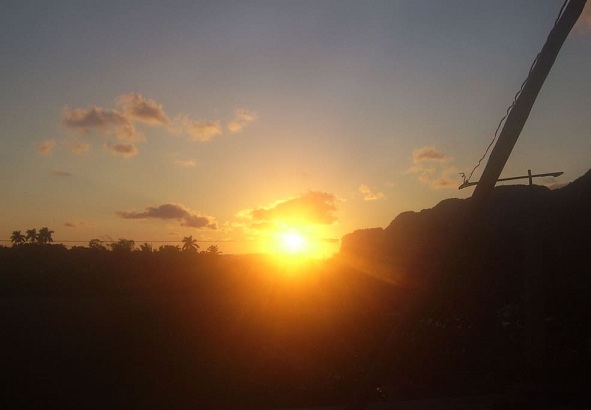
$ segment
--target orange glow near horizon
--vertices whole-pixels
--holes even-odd
[[[325,250],[317,240],[315,240],[316,235],[309,229],[302,227],[298,229],[294,228],[287,228],[279,228],[267,238],[266,245],[264,245],[264,251],[287,260],[317,258],[321,258],[325,256]]]

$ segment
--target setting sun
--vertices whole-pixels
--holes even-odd
[[[307,247],[307,241],[305,237],[299,233],[295,232],[290,232],[281,234],[281,246],[284,252],[293,254],[297,254],[305,252]]]

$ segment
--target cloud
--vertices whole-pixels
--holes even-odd
[[[152,125],[166,125],[170,123],[170,121],[164,110],[162,105],[137,93],[129,93],[117,97],[116,103],[126,118],[131,121],[137,121]]]
[[[192,211],[180,204],[166,204],[155,207],[148,207],[143,211],[121,211],[116,214],[125,219],[141,220],[148,219],[176,220],[180,222],[180,225],[185,227],[200,228],[217,229],[217,223],[213,217],[203,216],[196,212]]]
[[[332,194],[323,192],[311,191],[300,196],[280,201],[270,206],[257,208],[240,212],[237,216],[251,220],[251,228],[266,229],[276,223],[291,224],[333,224],[336,220],[336,215],[335,217],[337,197]]]
[[[37,144],[37,149],[39,154],[45,156],[52,154],[56,144],[56,142],[54,139],[50,139],[41,142]]]
[[[575,25],[574,30],[577,34],[582,35],[587,35],[591,33],[591,3],[587,2],[587,3],[581,15]]]
[[[61,122],[64,127],[73,132],[84,134],[96,132],[106,136],[114,136],[122,142],[130,142],[145,141],[145,136],[136,129],[137,122],[150,126],[166,126],[165,131],[170,134],[185,134],[195,141],[208,141],[224,133],[220,121],[210,120],[191,120],[187,115],[177,114],[172,121],[165,111],[163,105],[138,93],[126,93],[118,96],[115,100],[115,108],[106,108],[95,106],[88,108],[76,108],[72,109],[67,106],[63,109]],[[232,133],[240,132],[251,123],[258,119],[258,113],[242,108],[235,110],[233,119],[227,124],[227,129]],[[88,152],[89,144],[79,144],[69,147],[71,151],[79,155]],[[114,150],[111,146],[110,151],[123,154],[124,147],[130,148],[130,145],[119,144]],[[124,156],[132,156],[137,154],[137,149],[133,155],[129,152]]]
[[[455,188],[459,187],[462,181],[459,175],[459,171],[456,167],[452,166],[441,170],[430,169],[424,172],[419,175],[419,181],[428,185],[432,188],[436,189],[447,188]]]
[[[52,170],[51,172],[54,176],[63,177],[67,177],[72,176],[72,173],[66,171],[60,170]]]
[[[77,155],[83,155],[87,154],[90,150],[90,144],[86,143],[70,143],[69,142],[68,147],[71,151]]]
[[[62,124],[69,129],[83,133],[87,133],[93,130],[97,130],[103,133],[116,135],[120,140],[127,141],[135,141],[144,140],[144,136],[137,132],[129,118],[119,111],[94,106],[87,109],[79,108],[73,110],[65,106],[62,113]]]
[[[375,200],[382,199],[384,198],[384,194],[381,192],[376,192],[372,190],[369,186],[365,184],[361,184],[359,187],[359,192],[363,194],[365,196],[363,197],[365,201],[371,201]]]
[[[191,168],[196,166],[197,164],[195,160],[191,159],[185,160],[178,159],[174,161],[174,164],[180,167]]]
[[[254,111],[249,110],[245,109],[236,109],[233,120],[228,123],[227,126],[228,130],[232,133],[238,133],[240,132],[251,123],[255,121],[259,118],[258,114]]]
[[[186,134],[188,134],[191,139],[195,141],[209,141],[214,137],[222,134],[222,129],[219,122],[213,121],[192,121],[186,116],[181,119],[182,127]]]
[[[442,164],[453,160],[453,158],[439,151],[430,145],[414,150],[412,154],[412,165],[406,171],[406,173],[417,174],[419,181],[435,189],[448,188],[457,188],[461,183],[459,175],[459,170],[453,166],[449,166],[446,168],[442,168]]]
[[[82,220],[78,220],[76,221],[68,221],[64,223],[64,226],[70,228],[85,228],[97,226],[96,225],[95,223],[87,222]]]
[[[112,153],[112,154],[121,156],[125,158],[130,158],[136,156],[139,152],[137,148],[134,144],[128,143],[123,143],[114,145],[108,144],[103,144],[103,149],[108,152]]]
[[[452,158],[442,153],[437,151],[435,147],[429,146],[424,146],[413,151],[413,163],[430,162],[428,161],[441,162],[446,162],[451,160]]]

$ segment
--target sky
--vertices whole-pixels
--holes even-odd
[[[419,1],[123,1],[9,1],[0,2],[0,239],[9,240],[12,231],[49,226],[56,242],[85,246],[93,237],[106,241],[124,238],[159,244],[192,235],[203,249],[214,243],[225,253],[271,252],[278,237],[293,231],[302,235],[318,257],[338,251],[340,237],[357,229],[386,226],[401,212],[431,208],[444,198],[471,196],[472,189],[459,190],[461,172],[468,174],[478,162],[553,25],[563,0]],[[564,171],[563,177],[536,182],[561,186],[589,170],[591,154],[591,5],[566,41],[501,176]],[[470,180],[478,180],[484,163]]]

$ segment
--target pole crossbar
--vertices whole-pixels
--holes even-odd
[[[503,178],[497,179],[497,182],[509,181],[513,180],[526,179],[540,177],[557,177],[563,174],[565,172],[552,172],[550,173],[538,174],[532,175],[528,175],[512,177]],[[463,185],[460,185],[458,189],[462,189],[468,187],[477,185],[480,181],[472,182],[464,181]]]

